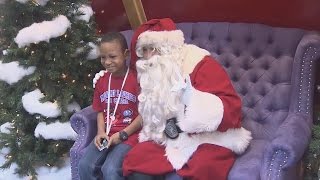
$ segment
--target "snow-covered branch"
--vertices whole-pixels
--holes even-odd
[[[55,122],[50,124],[46,124],[45,122],[40,122],[37,126],[34,133],[35,133],[35,137],[39,137],[40,135],[45,139],[50,139],[57,140],[62,139],[71,140],[75,140],[77,135],[77,134],[72,128],[69,122],[62,123],[58,121]]]
[[[67,30],[67,29],[71,27],[71,23],[66,16],[62,15],[60,15],[51,21],[44,21],[40,23],[34,23],[30,26],[24,28],[19,31],[17,35],[14,39],[20,48],[26,46],[27,46],[32,43],[38,43],[42,41],[50,42],[48,41],[52,38],[54,38],[64,35]]]
[[[78,19],[81,20],[88,22],[89,22],[90,19],[93,14],[93,11],[91,7],[86,5],[83,5],[77,10],[83,14],[83,15],[78,16]]]
[[[33,0],[34,2],[42,6],[45,6],[49,0]],[[24,4],[30,0],[16,0],[16,1],[21,3]]]
[[[35,90],[31,92],[29,92],[22,96],[22,101],[24,109],[31,114],[35,114],[36,113],[40,114],[44,116],[53,118],[57,117],[61,115],[61,110],[56,102],[43,102],[45,103],[40,102],[40,99],[44,97],[44,94],[38,89]],[[68,111],[71,112],[75,112],[80,110],[81,109],[79,105],[75,102],[69,104],[67,108]]]
[[[17,82],[25,76],[34,73],[34,72],[36,68],[32,66],[32,67],[25,68],[19,65],[20,64],[16,61],[15,61],[8,63],[2,63],[2,61],[0,61],[0,80],[7,82],[8,84],[12,84]]]

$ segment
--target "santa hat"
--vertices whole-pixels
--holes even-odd
[[[150,20],[138,27],[132,37],[131,46],[131,61],[130,66],[134,68],[135,68],[135,64],[138,58],[136,51],[136,49],[140,48],[146,45],[152,45],[157,48],[166,47],[175,47],[180,46],[184,44],[184,36],[182,31],[181,30],[177,30],[175,23],[169,18],[165,18],[161,19],[154,19]]]

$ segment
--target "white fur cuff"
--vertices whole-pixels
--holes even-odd
[[[97,82],[100,78],[104,76],[104,74],[108,71],[104,70],[99,71],[101,72],[95,74],[95,76],[93,80],[93,87],[94,89]]]
[[[217,132],[219,131],[205,133],[195,134],[191,136],[186,133],[181,133],[177,139],[168,139],[166,147],[166,154],[167,158],[172,165],[174,169],[181,169],[185,163],[187,163],[189,159],[197,149],[199,145],[204,144],[211,144],[221,146],[231,150],[232,151],[237,154],[242,154],[246,149],[248,147],[251,140],[252,139],[251,132],[243,128],[239,128],[235,129],[229,129],[225,132]]]
[[[186,108],[185,117],[178,121],[180,129],[184,131],[190,133],[210,132],[216,130],[222,121],[224,110],[223,104],[221,100],[218,96],[208,93],[197,90],[193,88],[188,106]]]

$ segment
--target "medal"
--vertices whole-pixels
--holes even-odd
[[[111,115],[110,118],[111,121],[114,121],[115,120],[115,116],[113,115]]]

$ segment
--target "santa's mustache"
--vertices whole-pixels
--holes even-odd
[[[173,60],[168,56],[153,55],[150,59],[147,60],[143,59],[138,60],[136,64],[137,68],[138,75],[138,79],[142,88],[152,88],[152,86],[156,86],[161,84],[164,83],[164,84],[169,86],[169,83],[175,91],[176,91],[182,88],[182,83],[183,85],[184,81],[183,75],[179,66],[178,63],[174,62],[177,60]],[[178,86],[180,87],[175,87]]]
[[[149,60],[143,59],[139,59],[136,63],[137,70],[138,74],[138,76],[147,73],[151,76],[153,76],[157,79],[160,74],[162,78],[168,76],[168,78],[174,74],[178,73],[177,72],[177,69],[179,69],[178,65],[175,61],[177,60],[173,59],[171,58],[173,57],[166,55],[155,55],[148,59]]]
[[[159,63],[160,59],[161,59],[159,55],[155,55],[150,58],[148,59],[142,59],[142,58],[137,61],[136,64],[136,65],[138,72],[144,72],[150,69],[151,68],[155,68]]]

